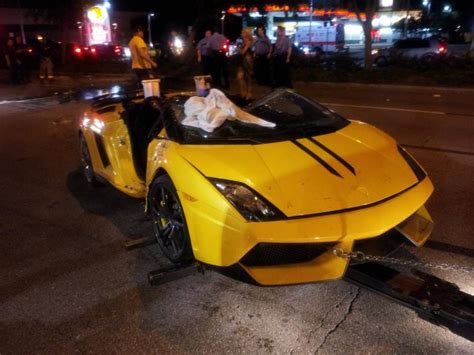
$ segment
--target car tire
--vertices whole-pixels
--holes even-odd
[[[151,185],[148,200],[149,211],[152,219],[154,232],[159,246],[165,256],[172,262],[178,264],[183,264],[191,262],[194,258],[190,239],[184,212],[175,187],[173,183],[168,175],[161,175],[155,179]]]
[[[81,169],[84,176],[88,184],[95,187],[103,186],[104,184],[98,180],[93,169],[90,153],[86,140],[82,132],[79,136],[80,153],[81,163]]]

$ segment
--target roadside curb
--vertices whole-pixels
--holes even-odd
[[[435,91],[458,92],[470,92],[474,93],[474,88],[460,88],[454,87],[432,86],[401,85],[391,84],[359,83],[350,82],[346,83],[336,82],[310,82],[296,81],[295,84],[303,86],[324,86],[328,87],[357,88],[364,88],[393,89],[409,90],[424,91]]]

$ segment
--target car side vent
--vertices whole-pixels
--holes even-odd
[[[96,112],[101,115],[108,112],[114,112],[116,107],[115,105],[110,105],[112,106],[108,106],[97,110]]]
[[[331,249],[336,243],[260,243],[248,252],[240,261],[243,265],[250,266],[266,266],[292,264],[307,262],[316,258]]]
[[[105,145],[104,147],[103,139],[99,134],[95,133],[94,134],[95,142],[97,146],[98,150],[102,163],[104,167],[105,168],[110,165],[110,163],[109,159],[105,150]]]

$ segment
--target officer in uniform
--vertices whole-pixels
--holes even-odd
[[[256,80],[259,85],[270,85],[270,60],[272,53],[272,45],[270,40],[266,35],[264,26],[259,26],[257,29],[257,36],[254,42],[254,71]]]
[[[292,44],[290,39],[286,36],[285,32],[285,28],[282,26],[278,26],[277,31],[277,38],[274,49],[273,54],[274,84],[277,87],[282,87],[280,86],[291,88],[292,86],[290,76],[290,61],[292,50]]]
[[[203,75],[207,75],[211,74],[212,64],[211,50],[209,42],[210,37],[212,36],[212,32],[210,30],[206,30],[205,37],[200,40],[197,44],[197,59],[199,63],[201,63]]]
[[[225,89],[229,89],[229,79],[227,59],[225,48],[227,42],[227,38],[221,34],[216,30],[212,35],[209,40],[209,46],[211,50],[212,59],[213,63],[212,67],[211,74],[213,80],[213,84],[217,87],[222,87]]]

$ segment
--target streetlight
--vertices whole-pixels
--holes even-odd
[[[444,5],[443,10],[444,13],[451,13],[452,9],[450,5],[448,4],[446,5]]]
[[[423,0],[422,5],[426,7],[427,11],[427,15],[429,16],[431,7],[431,0]]]
[[[81,21],[77,21],[76,23],[78,28],[80,40],[80,44],[82,45],[84,44],[83,37],[83,29],[82,31],[83,26],[81,25],[83,25]]]
[[[222,16],[221,19],[221,34],[224,35],[224,24],[226,13],[226,11],[221,11]]]
[[[151,18],[155,16],[155,14],[153,13],[148,13],[148,40],[150,48],[153,48],[152,38],[151,29]]]

